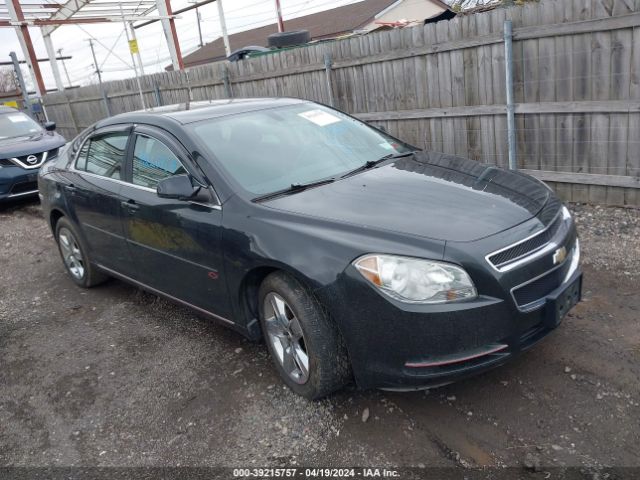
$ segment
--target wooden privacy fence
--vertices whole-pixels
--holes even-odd
[[[551,183],[566,200],[640,206],[640,0],[547,0],[537,3],[465,16],[424,26],[380,32],[261,56],[235,63],[221,62],[195,67],[186,71],[158,73],[140,78],[140,90],[135,78],[105,83],[103,91],[96,85],[49,94],[44,99],[49,117],[58,123],[61,133],[69,137],[109,114],[190,101],[261,96],[292,96],[334,105],[364,120],[384,126],[391,133],[422,148],[465,156],[491,165],[509,166],[506,68],[512,68],[515,118],[515,154],[518,167]],[[505,56],[505,19],[513,22],[512,58]]]

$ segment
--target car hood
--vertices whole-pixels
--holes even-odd
[[[47,132],[43,132],[29,136],[24,136],[0,139],[0,158],[7,158],[23,156],[24,155],[35,154],[61,147],[65,144],[65,139],[60,135],[56,133],[51,134]]]
[[[534,217],[540,211],[552,194],[540,181],[526,175],[481,164],[471,160],[444,154],[419,152],[413,155],[329,184],[265,202],[271,208],[334,221],[359,225],[364,228],[388,230],[446,241],[471,241],[503,231]]]

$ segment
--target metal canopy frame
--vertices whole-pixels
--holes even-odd
[[[69,0],[64,3],[56,3],[45,0],[0,0],[0,27],[11,27],[15,29],[38,94],[43,95],[46,90],[33,46],[28,27],[40,27],[58,90],[65,90],[60,74],[51,35],[59,26],[115,22],[125,24],[125,31],[128,23],[133,33],[133,22],[144,20],[158,20],[162,22],[163,29],[175,71],[184,68],[174,20],[177,16],[172,13],[170,0],[123,0],[118,2],[111,0]],[[141,68],[142,63],[138,53],[138,59]],[[157,15],[150,15],[156,11]]]

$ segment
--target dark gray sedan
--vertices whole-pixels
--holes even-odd
[[[449,155],[420,151],[342,112],[311,102],[294,99],[244,99],[168,107],[154,112],[134,112],[103,120],[77,137],[55,162],[47,163],[39,176],[44,211],[72,280],[82,287],[91,287],[111,275],[183,304],[256,340],[264,338],[282,380],[298,394],[315,399],[338,389],[352,378],[362,387],[406,390],[444,384],[497,366],[535,344],[553,330],[580,298],[582,274],[579,265],[579,243],[571,215],[547,186],[532,177]]]

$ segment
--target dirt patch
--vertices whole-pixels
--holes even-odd
[[[397,394],[349,389],[321,402],[311,403],[292,395],[275,375],[263,345],[250,343],[234,332],[201,319],[188,311],[116,280],[86,292],[75,287],[65,273],[49,231],[36,203],[21,203],[0,211],[0,408],[0,460],[3,465],[251,466],[306,465],[337,466],[357,465],[402,466],[518,466],[640,466],[640,335],[638,331],[638,267],[640,263],[640,216],[637,210],[573,206],[579,226],[585,267],[585,299],[553,334],[531,351],[500,368],[473,379],[428,392]]]

